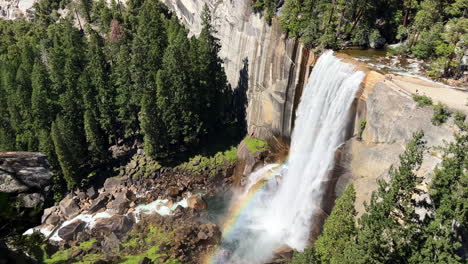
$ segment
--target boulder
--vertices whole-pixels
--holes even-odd
[[[109,218],[101,218],[97,219],[93,228],[93,232],[94,232],[105,235],[113,233],[114,234],[122,234],[128,232],[132,227],[134,223],[133,219],[130,217],[119,215],[115,215]]]
[[[20,152],[2,152],[0,155],[0,192],[11,193],[27,192],[33,189],[38,190],[44,189],[52,184],[52,177],[53,175],[50,170],[46,155],[40,153]]]
[[[41,223],[44,224],[56,225],[61,221],[60,210],[59,206],[55,206],[45,209],[43,215],[41,219]]]
[[[124,182],[124,178],[120,177],[114,177],[106,179],[105,184],[104,182],[104,187],[107,192],[110,192],[118,187],[122,186]]]
[[[58,236],[63,239],[67,241],[74,240],[76,239],[79,232],[83,231],[86,225],[86,223],[81,220],[75,220],[75,221],[63,227],[58,230]]]
[[[168,187],[166,191],[166,195],[173,197],[175,197],[179,196],[180,192],[179,188],[176,186],[170,186],[172,187]]]
[[[92,203],[89,209],[88,208],[88,213],[92,214],[96,212],[102,208],[106,208],[105,207],[109,199],[108,195],[105,193],[101,193]]]
[[[207,208],[207,205],[205,201],[198,195],[193,195],[189,197],[187,201],[188,201],[188,207],[192,209],[199,210],[203,210]]]
[[[111,201],[109,208],[114,212],[118,214],[123,214],[127,211],[129,207],[130,201],[127,197],[127,192],[120,192],[122,193],[118,193],[115,197],[114,200]]]
[[[79,200],[84,201],[86,198],[87,200],[87,194],[85,192],[81,191],[76,191],[75,194],[78,198]]]
[[[120,241],[116,234],[112,233],[107,236],[106,236],[104,240],[101,244],[104,251],[106,251],[110,252],[114,250],[119,248],[120,244]]]
[[[61,215],[66,219],[70,219],[76,216],[80,213],[80,209],[74,197],[70,194],[68,194],[61,202],[60,200],[59,206]]]
[[[22,193],[17,196],[17,203],[20,207],[29,208],[37,208],[41,207],[44,203],[44,197],[39,193],[32,193],[24,194],[26,193]]]
[[[237,154],[238,159],[244,161],[245,163],[243,174],[245,176],[249,175],[249,174],[255,170],[255,169],[260,163],[265,155],[265,151],[263,151],[251,152],[244,141],[243,141],[239,144]]]

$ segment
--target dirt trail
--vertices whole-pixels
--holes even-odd
[[[391,74],[387,74],[385,77],[385,82],[391,82],[393,87],[406,94],[410,95],[414,94],[425,95],[432,98],[434,104],[441,103],[447,105],[449,108],[459,110],[468,113],[468,91],[460,89],[456,89],[445,86],[437,83],[421,80],[417,78],[407,76],[403,76]]]

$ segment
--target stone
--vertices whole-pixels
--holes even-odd
[[[137,166],[138,165],[136,160],[132,160],[129,164],[129,166],[131,169],[135,169]]]
[[[179,188],[176,186],[170,186],[172,187],[168,187],[166,191],[166,195],[173,197],[175,197],[179,196],[180,192]]]
[[[86,223],[81,220],[75,220],[75,221],[65,226],[60,228],[58,231],[58,236],[66,241],[70,241],[76,239],[78,233],[84,230]]]
[[[199,231],[197,236],[199,240],[205,240],[209,238],[209,237],[205,232],[201,231]]]
[[[87,195],[89,199],[96,199],[94,198],[98,197],[98,193],[94,187],[91,187],[87,189],[86,192]]]
[[[105,237],[104,241],[101,243],[104,250],[105,251],[111,252],[112,251],[119,248],[120,244],[120,241],[118,237],[114,233],[110,233],[109,235]]]
[[[51,173],[49,164],[46,155],[40,153],[22,152],[0,152],[0,192],[9,193],[15,193],[26,192],[33,189],[40,190],[52,184],[52,180],[53,174]]]
[[[45,209],[43,215],[41,219],[41,223],[44,224],[57,225],[61,220],[60,214],[60,210],[58,206],[55,206]]]
[[[192,209],[199,210],[203,210],[207,208],[207,205],[205,201],[198,195],[193,195],[189,197],[187,203],[188,201],[188,207]]]
[[[80,209],[74,197],[70,194],[68,194],[61,202],[60,200],[59,206],[61,215],[66,219],[70,219],[76,216],[80,213]]]
[[[121,186],[124,180],[123,178],[119,177],[114,177],[106,179],[105,184],[104,182],[104,187],[107,192],[110,192],[115,189]]]
[[[17,203],[20,207],[29,208],[41,208],[44,203],[44,197],[39,193],[22,193],[17,196]]]
[[[107,203],[109,199],[108,194],[104,193],[101,193],[92,203],[89,209],[88,208],[88,213],[92,214],[103,208],[105,208]]]
[[[134,223],[133,219],[130,217],[125,216],[121,215],[115,215],[109,218],[101,218],[97,219],[93,228],[93,232],[99,233],[104,235],[112,233],[119,234],[123,234],[129,231],[133,225]]]
[[[85,192],[81,191],[76,191],[75,194],[78,198],[78,199],[83,201],[87,199],[87,194]]]
[[[110,203],[110,204],[109,208],[114,212],[118,214],[123,214],[127,211],[129,207],[130,201],[127,197],[127,194],[124,192],[120,192],[122,193],[118,193]]]

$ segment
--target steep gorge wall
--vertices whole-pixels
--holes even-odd
[[[296,41],[285,37],[280,28],[277,21],[273,20],[272,25],[268,25],[260,15],[253,12],[249,0],[226,1],[198,0],[163,0],[187,26],[192,34],[199,34],[201,30],[201,14],[205,3],[209,7],[217,33],[222,46],[220,55],[223,60],[229,83],[234,88],[247,92],[248,102],[247,112],[248,134],[261,138],[267,138],[273,135],[290,136],[294,117],[293,111],[296,86],[302,86],[305,74],[301,74],[301,65],[308,61],[309,54],[303,46]]]

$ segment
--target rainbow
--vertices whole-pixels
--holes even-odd
[[[279,163],[275,166],[262,173],[262,177],[248,189],[246,193],[242,196],[232,205],[228,215],[223,225],[222,232],[224,238],[229,237],[232,233],[235,228],[237,222],[244,211],[259,193],[263,188],[270,180],[280,166]],[[212,254],[207,257],[206,264],[215,264],[219,263],[220,257],[217,253],[219,252],[219,246]]]

